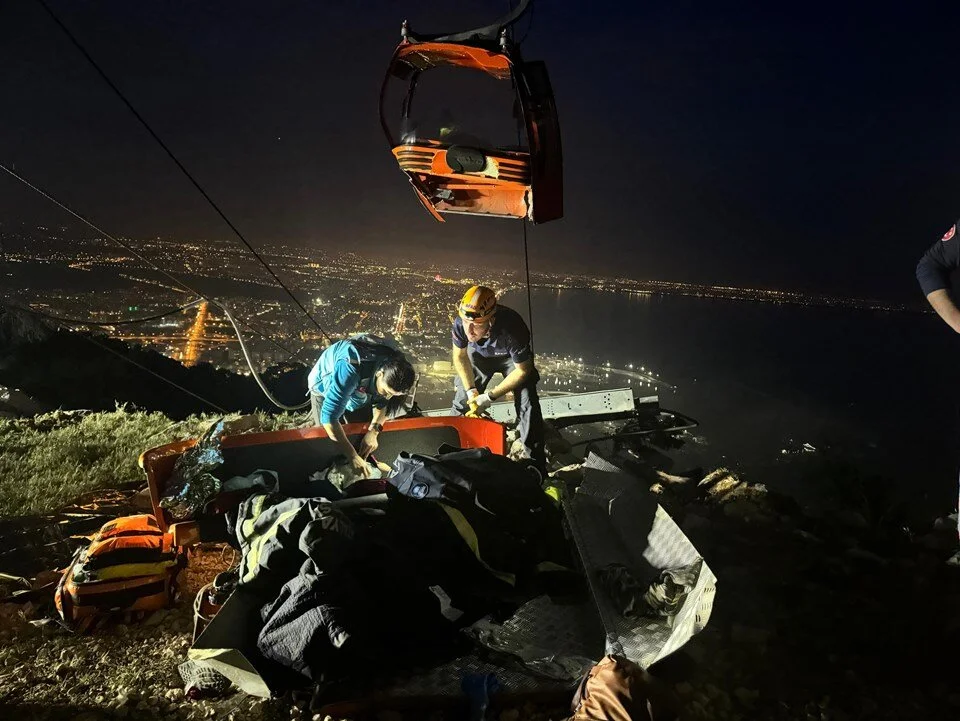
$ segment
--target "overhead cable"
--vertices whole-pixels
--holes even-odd
[[[33,309],[35,313],[53,321],[78,325],[102,327],[109,327],[121,325],[137,324],[154,320],[177,314],[189,309],[203,302],[203,299],[198,299],[174,309],[153,315],[139,318],[105,322],[71,318],[57,316]]]
[[[86,218],[55,198],[47,192],[29,181],[4,164],[0,163],[0,168],[19,181],[49,200],[62,209],[108,239],[119,245],[128,251],[179,286],[211,303],[216,304],[210,297],[170,273],[142,254],[133,246],[111,235]],[[293,351],[274,340],[247,322],[248,327],[269,342],[293,358],[297,357]]]
[[[133,365],[155,377],[213,408],[219,412],[225,414],[230,414],[227,410],[210,400],[190,390],[123,354],[96,340],[92,336],[85,334],[79,334],[86,340],[106,351]],[[40,313],[32,309],[17,305],[15,307],[22,311],[36,315],[40,317],[46,317],[45,314]]]
[[[325,338],[332,343],[332,339],[321,325],[284,283],[270,266],[229,219],[198,182],[130,102],[123,93],[110,79],[80,42],[52,10],[44,0],[37,0],[74,45],[152,137],[161,147],[185,176],[246,247],[263,266]]]
[[[253,377],[269,400],[282,410],[299,410],[309,405],[309,401],[297,406],[289,406],[278,401],[266,387],[255,368],[237,324],[229,310],[221,303],[196,290],[155,264],[130,245],[109,234],[75,211],[68,207],[46,192],[1,163],[0,168],[18,180],[45,197],[105,237],[117,243],[182,287],[199,296],[203,300],[223,310],[238,337],[244,357]],[[87,325],[100,325],[95,323],[73,319],[62,319],[31,309],[25,309],[29,312],[56,321],[70,322]],[[247,324],[250,328],[285,352],[292,358],[296,357],[291,351],[267,336],[254,327]],[[166,315],[186,309],[202,301],[196,300],[176,310],[161,315]],[[131,322],[141,322],[163,316],[153,316],[147,319],[139,319]],[[116,325],[116,322],[104,325]],[[157,374],[144,368],[155,375]]]

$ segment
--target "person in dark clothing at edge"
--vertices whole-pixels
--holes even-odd
[[[926,251],[917,266],[916,275],[925,296],[935,311],[955,332],[960,333],[960,310],[950,294],[950,275],[960,267],[960,235],[958,235],[959,221],[948,229],[941,239]]]
[[[916,269],[916,277],[927,300],[943,321],[955,332],[960,333],[960,309],[951,294],[951,276],[960,266],[960,219],[945,232],[941,239],[928,249],[919,262]],[[960,563],[960,551],[950,561]],[[958,535],[960,535],[960,519],[958,519]]]
[[[315,425],[322,425],[329,437],[337,443],[341,452],[364,477],[369,476],[368,456],[378,448],[378,437],[386,420],[396,414],[415,382],[415,371],[402,352],[369,337],[357,336],[336,342],[325,349],[308,375],[308,388],[311,401],[311,414]],[[351,411],[351,420],[370,419],[368,429],[362,440],[359,451],[351,444],[343,428],[343,416]]]
[[[520,438],[525,448],[524,455],[545,475],[544,433],[542,413],[536,387],[539,380],[530,343],[530,331],[523,319],[516,311],[497,303],[496,293],[488,287],[472,286],[463,296],[452,329],[452,361],[456,373],[453,409],[456,413],[481,412],[502,397],[513,390]],[[504,379],[491,390],[487,387],[496,373],[501,373]]]

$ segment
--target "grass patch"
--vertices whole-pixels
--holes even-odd
[[[129,410],[119,407],[111,412],[60,411],[24,419],[0,420],[0,517],[48,513],[63,506],[88,490],[113,487],[129,481],[145,481],[145,476],[136,463],[144,450],[178,440],[196,437],[220,417],[212,415],[194,416],[176,423],[162,413]],[[282,414],[276,415],[258,414],[260,432],[303,425],[303,415]]]

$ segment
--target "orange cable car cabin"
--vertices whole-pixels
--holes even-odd
[[[518,46],[509,39],[507,30],[528,8],[531,0],[523,0],[510,14],[490,26],[461,33],[429,36],[414,34],[404,21],[401,42],[395,50],[381,90],[380,105],[381,124],[393,154],[424,207],[440,222],[446,213],[525,219],[540,224],[563,216],[562,148],[556,106],[545,64],[540,61],[524,62]],[[424,94],[417,94],[424,77],[443,68],[455,69],[458,77],[482,75],[512,85],[516,144],[490,141],[459,130],[449,117],[429,129],[418,124],[414,101]],[[392,102],[387,89],[399,83],[403,93],[400,103]],[[427,99],[426,111],[437,111],[436,104]]]

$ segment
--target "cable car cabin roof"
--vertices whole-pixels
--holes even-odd
[[[472,46],[437,42],[415,43],[403,42],[396,48],[391,66],[391,75],[405,80],[412,71],[422,71],[436,67],[453,66],[482,71],[500,80],[508,80],[511,76],[512,61],[507,55]]]
[[[224,462],[214,473],[223,481],[236,476],[246,476],[259,469],[277,471],[280,492],[291,497],[315,495],[316,491],[311,492],[309,477],[313,472],[325,470],[339,453],[336,443],[328,438],[322,426],[298,429],[222,436],[221,448]],[[501,424],[485,419],[458,417],[418,417],[393,421],[386,424],[380,438],[380,446],[374,455],[380,461],[391,465],[401,451],[432,455],[444,444],[465,448],[487,447],[495,454],[506,455],[505,429]],[[196,440],[187,440],[150,449],[141,454],[140,465],[146,473],[153,511],[161,528],[165,530],[174,520],[159,504],[169,482],[176,460],[188,449],[196,444]],[[226,498],[232,494],[222,494],[209,505],[214,514],[240,502],[240,498]],[[349,424],[344,427],[347,435],[356,445],[366,431],[366,424]]]

